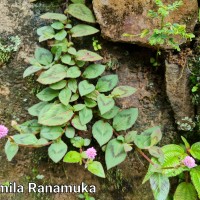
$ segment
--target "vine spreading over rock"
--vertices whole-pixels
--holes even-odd
[[[121,109],[115,104],[115,100],[119,98],[125,98],[135,93],[136,89],[129,86],[118,85],[119,80],[117,74],[109,74],[105,73],[106,66],[100,63],[102,57],[97,53],[84,49],[77,49],[73,42],[75,38],[92,35],[100,31],[91,25],[95,23],[95,19],[91,10],[85,5],[83,0],[72,0],[73,3],[68,6],[64,14],[56,13],[46,13],[40,18],[54,21],[50,25],[44,26],[36,30],[39,37],[39,42],[48,41],[49,48],[36,48],[34,57],[30,62],[31,66],[26,69],[23,75],[24,78],[35,73],[38,82],[45,86],[36,96],[41,101],[28,109],[29,114],[36,118],[21,124],[16,124],[12,126],[20,133],[12,136],[8,136],[8,129],[4,126],[0,124],[0,138],[7,136],[8,140],[5,146],[5,153],[10,162],[17,153],[20,146],[27,147],[38,148],[48,146],[48,156],[56,163],[62,160],[67,163],[75,163],[84,164],[88,171],[100,177],[105,178],[105,174],[102,163],[95,160],[97,155],[99,147],[91,147],[94,139],[105,153],[105,162],[108,170],[116,166],[125,160],[128,154],[133,148],[145,158],[150,164],[147,175],[145,177],[143,183],[149,180],[156,200],[167,199],[170,187],[169,178],[186,172],[186,181],[180,183],[175,192],[174,199],[179,200],[195,200],[197,197],[196,190],[200,197],[200,169],[197,165],[195,159],[200,160],[200,143],[198,142],[190,146],[186,139],[182,137],[185,146],[172,144],[166,145],[161,148],[156,146],[163,136],[158,126],[150,128],[139,134],[135,131],[130,131],[138,116],[138,108]],[[85,22],[74,25],[72,17]],[[147,150],[153,157],[151,160],[142,150]],[[191,177],[192,183],[188,182],[189,172]]]

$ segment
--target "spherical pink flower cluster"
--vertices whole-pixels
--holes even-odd
[[[183,162],[183,164],[189,168],[192,168],[196,166],[194,158],[193,158],[190,156],[186,156],[182,162]]]
[[[89,159],[94,159],[97,154],[95,149],[93,148],[95,147],[90,147],[92,148],[88,148],[86,151],[86,154]]]
[[[7,136],[9,130],[8,129],[8,128],[3,125],[0,125],[0,139],[6,136]]]

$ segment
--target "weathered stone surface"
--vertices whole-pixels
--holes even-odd
[[[154,1],[150,0],[93,0],[93,5],[94,11],[96,15],[97,20],[100,25],[103,37],[107,38],[113,41],[126,42],[133,43],[145,46],[149,46],[148,43],[148,37],[144,38],[140,38],[140,36],[136,36],[139,34],[145,29],[153,30],[155,28],[159,27],[159,22],[155,19],[150,18],[147,14],[150,9],[155,10],[158,8],[155,5]],[[183,0],[183,5],[175,11],[169,14],[171,15],[165,21],[180,23],[181,24],[186,24],[188,32],[192,32],[197,21],[198,7],[197,0]],[[122,36],[123,33],[127,33],[135,35],[134,37],[126,37]],[[163,2],[169,4],[175,1],[169,0],[163,0]],[[185,41],[180,41],[178,42],[182,43]],[[170,48],[165,46],[164,48]]]
[[[189,118],[193,119],[195,114],[194,113],[195,111],[194,106],[192,103],[192,99],[190,94],[189,79],[189,73],[185,62],[183,66],[176,63],[170,63],[166,59],[165,63],[166,67],[166,75],[165,73],[166,80],[166,91],[173,110],[176,121],[179,125],[178,128],[184,131],[184,127],[181,128],[181,123],[184,125],[183,123],[187,123],[193,125],[190,123],[190,119],[188,122],[187,118]],[[185,61],[187,61],[187,57],[185,57]],[[175,59],[178,60],[177,56],[173,56],[177,58]]]

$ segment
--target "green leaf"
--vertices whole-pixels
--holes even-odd
[[[100,31],[99,30],[91,26],[83,24],[79,24],[75,26],[71,29],[72,37],[79,37],[91,35],[96,33]]]
[[[75,137],[70,140],[74,147],[81,148],[82,148],[83,145],[84,147],[84,139],[80,137]]]
[[[60,127],[48,127],[44,126],[44,128],[43,126],[40,133],[40,137],[50,140],[55,140],[59,138],[62,134],[63,133],[63,129]]]
[[[66,64],[70,64],[71,60],[71,56],[69,54],[65,54],[65,55],[61,57],[61,61]]]
[[[66,137],[71,139],[72,138],[75,136],[75,129],[73,127],[69,126],[68,128],[67,126],[65,133]]]
[[[84,96],[90,93],[95,90],[95,86],[94,85],[89,83],[88,81],[84,80],[85,81],[81,81],[78,86],[79,92],[81,96]]]
[[[88,108],[84,107],[83,109],[79,111],[79,118],[82,125],[84,125],[88,123],[92,120],[93,116],[92,110]]]
[[[66,80],[61,80],[61,81],[54,83],[49,86],[51,89],[58,90],[63,89],[66,85],[67,84]]]
[[[128,86],[118,86],[120,87],[116,87],[112,92],[111,95],[115,96],[113,97],[116,98],[120,98],[127,97],[135,93],[136,91],[136,89],[132,87]]]
[[[99,177],[104,178],[105,178],[105,175],[104,170],[101,163],[97,161],[93,161],[93,162],[88,163],[88,168],[87,166],[88,170],[89,171]]]
[[[161,132],[160,127],[156,126],[157,127],[153,127],[146,130],[139,135],[136,135],[134,139],[134,143],[140,148],[143,149],[147,149],[155,145],[160,141],[162,137],[162,133]]]
[[[200,142],[197,142],[192,145],[190,150],[189,151],[193,157],[199,160],[200,160]]]
[[[63,157],[66,153],[67,152],[67,148],[68,148],[66,144],[61,140],[60,141],[52,144],[50,146],[48,149],[48,154],[51,159],[56,163],[58,163]]]
[[[75,151],[69,151],[65,156],[63,160],[63,162],[72,163],[80,163],[82,159],[81,154],[79,152]]]
[[[133,142],[136,135],[137,135],[137,131],[132,131],[128,132],[125,136],[125,142],[128,143],[132,143]]]
[[[97,64],[91,64],[93,65],[89,65],[84,72],[82,76],[85,78],[90,79],[96,78],[102,74],[105,70],[105,65]]]
[[[163,175],[158,173],[155,173],[151,176],[150,181],[151,189],[152,189],[154,197],[157,200],[166,200],[167,197],[169,192],[170,187],[170,183],[168,178]]]
[[[75,3],[77,4],[70,4],[67,9],[66,11],[71,15],[76,18],[83,21],[93,23],[95,23],[95,18],[91,10],[83,4],[79,4]]]
[[[91,142],[91,140],[87,138],[85,138],[84,141],[84,146],[89,146]]]
[[[111,119],[116,116],[119,111],[119,107],[115,106],[112,108],[112,109],[105,113],[106,114],[101,115],[102,118],[107,119]]]
[[[199,199],[200,197],[200,166],[198,166],[196,167],[191,169],[190,174],[192,182],[198,194]]]
[[[55,83],[60,81],[66,77],[67,75],[67,67],[63,65],[59,64],[55,64],[57,65],[54,65],[49,69],[46,71],[42,72],[38,79],[36,80],[39,82],[45,85]]]
[[[57,30],[60,30],[64,28],[64,27],[63,23],[62,23],[58,21],[56,23],[55,21],[52,25],[51,23],[51,27]]]
[[[97,105],[96,101],[93,100],[88,98],[84,98],[84,102],[87,107],[92,108],[96,106]]]
[[[182,135],[181,138],[185,145],[186,149],[190,149],[190,145],[187,141]]]
[[[103,58],[99,55],[96,53],[86,50],[79,50],[76,55],[76,59],[82,61],[92,61],[90,62],[95,61],[102,60]]]
[[[9,139],[8,139],[5,145],[5,150],[6,156],[9,162],[10,161],[13,159],[13,158],[17,153],[19,149],[19,147],[16,143],[12,142],[11,143]]]
[[[39,103],[38,103],[34,105],[28,109],[29,114],[33,116],[38,116],[41,110],[44,106],[48,104],[47,102],[41,102]]]
[[[67,20],[67,18],[64,14],[56,13],[52,13],[48,12],[40,16],[40,18],[45,19],[49,19],[54,20],[63,21]]]
[[[72,94],[71,90],[69,88],[65,88],[61,90],[59,94],[59,98],[60,102],[66,106],[68,105]]]
[[[59,32],[55,34],[54,38],[57,40],[61,41],[67,36],[67,32],[64,30],[63,30],[59,31]]]
[[[98,81],[96,87],[96,89],[100,92],[106,92],[110,91],[117,85],[118,81],[118,76],[116,75],[108,75],[101,77]]]
[[[122,144],[124,145],[124,148],[125,152],[128,152],[132,150],[133,149],[131,145],[126,143]]]
[[[112,109],[114,107],[115,103],[113,99],[113,98],[106,96],[103,94],[99,94],[97,98],[97,101],[98,107],[102,116],[104,114],[106,113]]]
[[[77,80],[75,79],[70,79],[68,82],[68,88],[74,93],[76,93],[78,87],[77,82]]]
[[[16,135],[12,136],[12,137],[15,142],[15,143],[23,145],[32,145],[36,143],[37,143],[38,140],[34,134],[20,134]]]
[[[84,61],[78,61],[77,59],[76,64],[78,67],[82,67],[86,64],[85,63]]]
[[[117,140],[117,139],[113,139],[107,144],[105,157],[106,163],[106,165],[108,170],[113,167],[119,164],[124,161],[127,155],[127,153],[125,152],[123,143]]]
[[[75,94],[72,95],[70,101],[70,102],[74,102],[74,101],[78,100],[79,96],[76,92]]]
[[[85,0],[71,0],[71,2],[78,4],[76,3],[80,4],[79,3],[85,4]]]
[[[76,112],[81,110],[85,108],[85,104],[77,104],[73,106],[74,110],[74,112]]]
[[[42,69],[44,68],[40,66],[31,66],[29,67],[25,70],[23,74],[23,78],[24,78],[32,74],[41,70]]]
[[[132,126],[135,122],[138,116],[138,109],[136,108],[129,108],[131,109],[126,109],[122,111],[118,112],[118,114],[114,117],[113,122],[113,128],[117,131],[127,130],[128,129],[132,127]]]
[[[17,125],[17,130],[22,134],[36,134],[40,132],[41,127],[40,123],[39,125],[37,120],[30,120],[28,121],[27,121],[20,125]]]
[[[39,42],[42,42],[46,40],[54,38],[55,33],[54,29],[50,26],[44,26],[42,27],[37,29],[37,33],[40,37],[39,38]]]
[[[67,71],[67,76],[65,77],[72,78],[78,78],[81,74],[81,72],[79,68],[75,66],[76,67],[70,67]]]
[[[69,47],[68,49],[68,53],[72,55],[76,55],[76,53],[77,53],[75,48],[73,47]]]
[[[35,57],[38,62],[43,65],[48,65],[53,61],[53,57],[52,53],[48,50],[43,48],[36,48],[35,53]]]
[[[96,139],[100,146],[101,146],[105,144],[110,140],[113,134],[113,130],[112,126],[108,123],[103,121],[104,120],[100,120],[96,122],[95,123],[92,128],[92,133],[94,138]]]
[[[174,200],[195,200],[197,199],[197,195],[194,187],[191,183],[181,182],[183,183],[180,183],[176,189],[174,196]]]
[[[72,126],[79,130],[81,130],[86,131],[87,129],[86,125],[83,125],[81,124],[79,116],[75,116],[72,120],[71,125],[72,123]]]
[[[164,154],[161,148],[156,146],[153,146],[148,149],[148,150],[151,155],[157,158],[158,158],[159,162],[162,163],[164,162]]]
[[[59,92],[60,91],[53,90],[50,88],[48,87],[44,89],[36,95],[38,98],[39,99],[42,101],[50,101],[54,99],[54,98],[58,96]]]
[[[62,105],[64,104],[48,104],[42,109],[38,117],[39,123],[43,125],[50,126],[58,126],[63,124],[67,122],[71,119],[73,115],[73,111],[68,108],[69,107]]]
[[[94,91],[86,95],[86,97],[95,101],[97,101],[97,96],[98,98],[99,92],[96,90],[94,90]]]
[[[174,167],[175,168],[169,169],[163,169],[162,172],[164,174],[169,177],[176,176],[181,173],[185,170],[187,170],[187,167],[180,167],[181,164],[182,166],[182,160],[188,155],[185,152],[184,148],[178,145],[173,144],[169,144],[162,147],[162,150],[164,154],[164,163],[162,165],[163,168]]]

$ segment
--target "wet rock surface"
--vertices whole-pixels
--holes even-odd
[[[103,180],[92,175],[79,165],[55,164],[50,161],[47,157],[47,148],[36,150],[25,149],[21,148],[19,152],[12,162],[7,162],[4,151],[0,151],[0,162],[2,163],[0,171],[0,176],[1,182],[10,181],[15,181],[19,184],[27,185],[27,183],[32,181],[41,184],[49,184],[53,185],[62,184],[75,184],[79,185],[82,181],[88,184],[92,184],[96,185],[97,191],[94,195],[97,200],[154,200],[148,183],[141,185],[144,176],[148,167],[148,163],[135,152],[131,152],[126,161],[117,168],[107,173],[107,179]],[[27,111],[28,107],[37,102],[35,95],[38,90],[38,85],[33,78],[22,79],[23,71],[29,66],[28,62],[28,58],[33,56],[34,49],[38,44],[37,42],[36,29],[47,22],[45,22],[39,19],[39,15],[48,11],[60,11],[60,5],[58,1],[52,2],[39,2],[32,4],[25,0],[2,0],[0,4],[0,10],[4,10],[1,15],[4,20],[0,25],[1,34],[15,35],[19,35],[22,41],[21,47],[19,51],[12,55],[11,61],[0,68],[0,123],[10,126],[12,120],[22,123],[30,118]],[[119,100],[117,103],[122,108],[139,107],[139,117],[133,129],[140,132],[154,125],[160,125],[164,136],[160,145],[170,143],[176,138],[176,134],[171,107],[167,100],[165,92],[165,84],[163,80],[164,74],[153,70],[149,63],[149,50],[132,45],[125,45],[109,43],[106,41],[102,43],[103,49],[101,53],[104,58],[104,62],[110,63],[111,73],[118,73],[120,82],[119,85],[129,85],[137,88],[137,92],[133,96]],[[24,193],[26,194],[7,194],[0,196],[0,199],[38,199],[71,200],[77,199],[76,194],[56,194],[36,196],[33,194]],[[35,179],[37,174],[43,174],[45,179],[39,180]],[[0,140],[0,148],[2,149],[5,144],[5,140]],[[17,132],[11,129],[10,134],[14,134]],[[99,154],[97,159],[101,159]]]
[[[147,14],[149,10],[156,10],[157,8],[155,5],[154,1],[148,0],[97,0],[93,0],[93,6],[94,10],[98,23],[100,24],[102,36],[109,40],[116,41],[133,43],[145,46],[153,47],[148,45],[148,37],[140,38],[139,34],[145,29],[149,29],[151,31],[156,28],[160,27],[160,23],[155,19],[150,18]],[[185,24],[188,32],[193,32],[194,27],[197,21],[198,5],[196,0],[183,0],[183,5],[178,8],[178,10],[172,12],[166,21],[174,23]],[[121,36],[125,33],[135,35],[132,37],[127,37]],[[169,4],[175,1],[167,0],[163,0],[164,4]],[[164,48],[170,48],[165,46],[161,46]],[[183,41],[179,40],[180,45]]]

